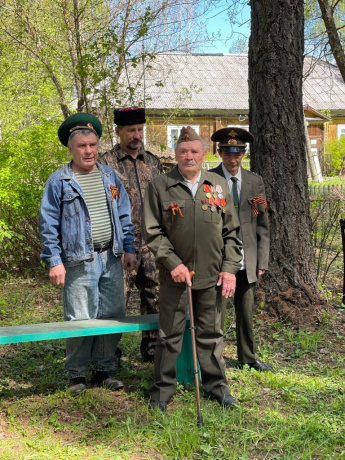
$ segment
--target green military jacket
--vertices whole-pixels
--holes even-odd
[[[238,217],[233,205],[226,180],[218,175],[202,170],[198,189],[194,198],[186,183],[180,173],[176,165],[170,172],[159,176],[149,183],[145,194],[144,211],[142,225],[144,239],[150,250],[154,253],[157,267],[160,271],[161,281],[173,283],[170,272],[182,263],[195,272],[193,283],[193,289],[205,289],[215,285],[218,279],[219,272],[223,271],[235,274],[240,269],[241,255],[241,245],[236,236],[239,225]]]
[[[110,166],[116,171],[122,182],[130,199],[132,211],[131,216],[132,222],[135,227],[135,243],[138,251],[143,245],[141,234],[141,221],[143,209],[144,194],[148,183],[156,176],[164,172],[159,159],[151,153],[141,148],[137,157],[135,160],[127,153],[122,150],[118,143],[112,150],[106,152],[100,157],[99,161]]]

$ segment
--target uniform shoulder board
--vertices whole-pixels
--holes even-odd
[[[247,170],[247,172],[256,176],[261,177],[259,174],[253,171],[249,170]]]

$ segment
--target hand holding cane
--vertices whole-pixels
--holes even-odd
[[[195,332],[196,328],[194,324],[194,317],[192,299],[192,291],[191,286],[187,285],[188,297],[188,301],[190,321],[191,339],[192,343],[193,363],[193,369],[195,384],[196,395],[197,411],[197,426],[199,427],[203,426],[203,419],[201,414],[200,399],[199,383],[198,368]],[[193,270],[189,274],[191,280],[194,275]]]

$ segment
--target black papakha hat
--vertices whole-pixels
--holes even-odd
[[[60,141],[64,146],[68,146],[68,140],[71,133],[77,130],[82,129],[89,129],[95,133],[100,138],[102,135],[102,125],[98,118],[93,115],[86,113],[77,113],[68,117],[60,126],[58,130],[58,136]]]
[[[246,144],[254,141],[254,136],[248,131],[242,128],[232,127],[227,127],[216,131],[211,137],[211,141],[218,142],[219,149],[226,152],[230,152],[237,153],[242,151],[246,149]]]
[[[146,122],[145,113],[145,109],[138,107],[127,107],[123,108],[114,110],[114,121],[116,125],[120,126],[124,126],[138,124],[143,124]]]

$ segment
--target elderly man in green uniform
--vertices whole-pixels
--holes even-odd
[[[239,236],[240,240],[243,241],[243,254],[241,270],[236,273],[236,290],[234,299],[236,319],[237,351],[240,369],[246,365],[258,371],[271,371],[272,367],[259,359],[257,354],[253,326],[254,302],[255,289],[258,278],[264,274],[268,267],[269,249],[269,228],[265,190],[262,177],[241,167],[241,163],[246,151],[246,143],[254,140],[252,134],[244,129],[235,127],[228,127],[216,131],[210,139],[218,143],[218,152],[222,159],[222,164],[211,170],[226,179],[236,208],[238,212],[241,226]]]
[[[162,165],[157,157],[144,149],[142,141],[144,133],[144,125],[146,121],[144,108],[131,107],[114,110],[114,120],[116,125],[116,133],[120,141],[114,148],[103,155],[100,161],[115,169],[124,185],[130,200],[132,209],[132,221],[135,227],[135,239],[137,263],[136,271],[125,273],[126,297],[126,306],[128,307],[131,292],[134,285],[138,288],[140,295],[140,314],[147,314],[158,313],[158,292],[159,286],[158,275],[153,256],[143,242],[141,232],[141,223],[143,208],[144,194],[148,183],[156,176],[163,172]],[[155,347],[157,336],[157,331],[143,331],[140,349],[144,361],[152,362],[154,358]]]
[[[159,335],[156,348],[154,381],[149,390],[151,407],[166,411],[168,402],[176,391],[176,371],[175,364],[181,349],[187,314],[187,294],[186,285],[191,286],[196,330],[196,343],[203,387],[206,394],[217,401],[222,407],[229,408],[234,407],[238,404],[230,395],[225,373],[225,363],[222,357],[223,345],[223,333],[221,327],[221,298],[233,295],[235,290],[235,275],[240,267],[241,255],[241,246],[236,236],[240,224],[230,196],[226,181],[217,175],[203,170],[201,165],[206,156],[206,149],[201,139],[191,127],[182,128],[175,150],[177,164],[171,171],[156,178],[148,184],[145,197],[143,227],[144,238],[150,250],[154,253],[156,262],[160,275],[160,287],[159,304],[160,308]],[[195,274],[192,283],[189,275],[192,270]]]

